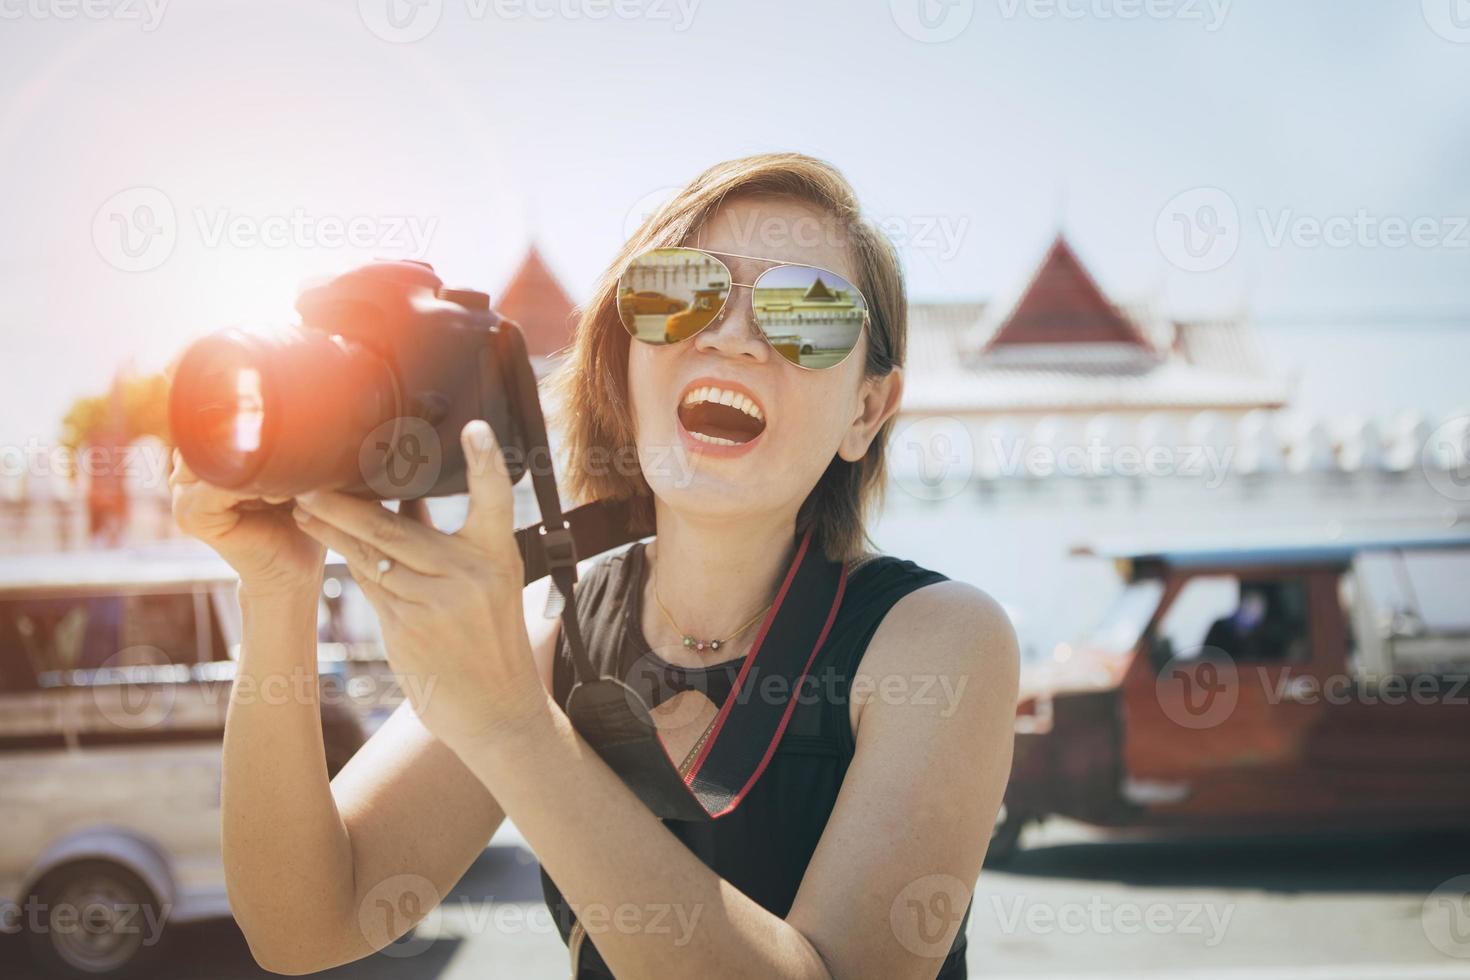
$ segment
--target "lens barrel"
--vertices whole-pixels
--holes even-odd
[[[170,403],[172,433],[184,457],[203,480],[230,489],[249,490],[263,496],[290,496],[320,487],[345,488],[362,483],[359,464],[360,446],[370,432],[397,414],[394,377],[382,359],[359,343],[294,327],[275,337],[259,337],[232,330],[204,338],[188,350],[175,373]]]

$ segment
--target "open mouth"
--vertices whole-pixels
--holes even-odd
[[[697,440],[716,445],[739,445],[750,441],[760,435],[766,426],[765,411],[747,395],[733,389],[712,385],[697,385],[686,392],[677,410],[679,419],[684,428]]]

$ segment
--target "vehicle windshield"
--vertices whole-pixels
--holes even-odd
[[[1112,655],[1122,655],[1134,648],[1157,608],[1164,591],[1163,582],[1157,579],[1141,579],[1125,586],[1100,621],[1084,636],[1078,645]]]

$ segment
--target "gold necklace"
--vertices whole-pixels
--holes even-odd
[[[699,652],[706,650],[718,651],[721,647],[738,636],[762,617],[771,604],[769,603],[737,629],[724,639],[699,640],[680,628],[662,602],[657,589],[657,571],[655,566],[653,581],[653,589],[656,604],[675,631],[682,636],[683,646]]]

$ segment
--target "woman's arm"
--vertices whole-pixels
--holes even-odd
[[[891,610],[867,651],[863,669],[880,684],[858,710],[858,748],[832,816],[789,919],[779,919],[718,876],[671,834],[578,735],[535,674],[518,590],[524,571],[512,532],[513,498],[504,460],[488,425],[475,421],[462,432],[471,500],[464,528],[445,536],[363,501],[330,492],[299,497],[295,517],[307,533],[344,556],[377,610],[395,670],[442,681],[433,693],[411,693],[418,717],[495,796],[556,882],[610,966],[622,976],[746,975],[778,977],[873,976],[875,959],[889,977],[931,975],[944,951],[907,941],[894,919],[912,901],[939,912],[963,906],[980,865],[1008,775],[1017,685],[1016,641],[1001,611],[980,592],[960,584],[934,585],[907,596]],[[958,916],[937,930],[941,939],[952,938]]]
[[[270,678],[316,677],[316,592],[257,599],[241,590],[244,630],[240,667],[226,722],[222,792],[223,849],[231,907],[257,961],[272,972],[292,974],[315,972],[366,956],[407,932],[442,899],[470,866],[504,818],[500,806],[457,756],[426,730],[405,701],[329,784],[323,762],[322,739],[315,684],[281,683]],[[537,668],[549,690],[556,622],[539,617],[547,586],[542,582],[525,589],[525,611]],[[264,694],[273,689],[293,692],[285,699]]]
[[[552,707],[492,742],[455,744],[455,749],[478,778],[490,785],[584,924],[600,953],[617,974],[626,976],[931,977],[949,949],[979,871],[1010,768],[1018,666],[1015,637],[1002,611],[984,593],[956,582],[920,589],[898,603],[881,625],[864,659],[856,693],[857,750],[836,805],[787,919],[774,916],[710,870],[653,816],[577,735],[562,712]]]

